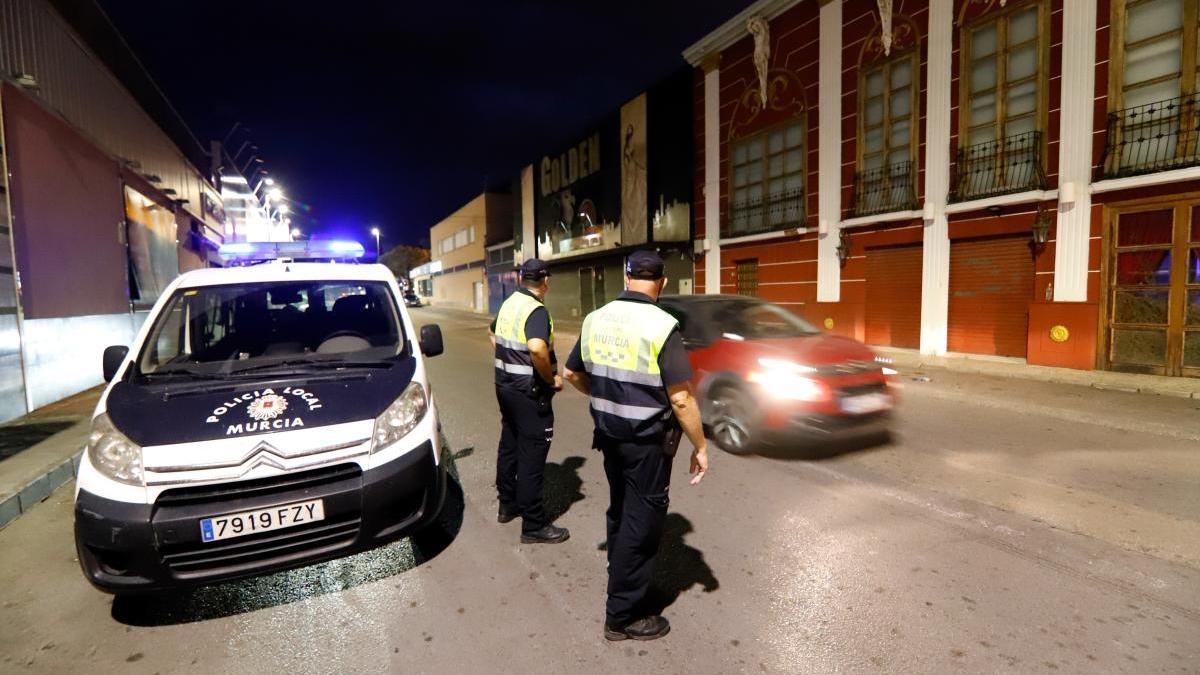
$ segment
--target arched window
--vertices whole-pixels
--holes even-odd
[[[857,171],[855,177],[853,213],[858,216],[917,208],[916,171],[918,139],[920,66],[916,27],[905,16],[895,16],[891,53],[884,53],[879,26],[866,40],[859,59]]]

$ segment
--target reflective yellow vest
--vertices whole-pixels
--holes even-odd
[[[676,319],[655,304],[619,298],[585,317],[580,338],[580,353],[590,379],[590,406],[597,430],[618,441],[657,437],[666,431],[673,415],[658,363],[659,356],[669,336],[678,325]]]
[[[525,332],[526,323],[535,310],[544,307],[543,303],[526,293],[518,291],[510,295],[502,305],[496,319],[494,334],[495,338],[495,356],[496,384],[518,387],[524,389],[532,386],[535,374]],[[550,327],[549,346],[552,354],[554,348],[553,331],[553,319],[549,319]]]

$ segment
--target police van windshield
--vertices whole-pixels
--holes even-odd
[[[280,365],[291,367],[316,366],[349,362],[383,362],[404,352],[406,342],[387,283],[356,281],[281,281],[178,289],[157,318],[138,361],[139,372],[146,376],[186,375],[223,376]]]

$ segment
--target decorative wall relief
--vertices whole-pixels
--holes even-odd
[[[746,27],[754,39],[754,47],[753,58],[759,81],[760,106],[766,107],[768,99],[768,86],[767,82],[770,58],[769,25],[762,17],[756,16],[749,19]]]
[[[760,85],[748,87],[738,99],[731,117],[729,132],[729,139],[736,139],[763,127],[797,117],[807,110],[803,84],[794,72],[783,69],[771,69],[767,74],[765,85],[760,81]]]

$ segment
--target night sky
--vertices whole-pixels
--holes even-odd
[[[100,0],[101,5],[201,141],[222,138],[237,121],[251,131],[231,138],[231,152],[248,139],[257,145],[265,166],[293,200],[311,205],[311,213],[292,222],[310,233],[366,237],[370,224],[381,226],[385,247],[399,243],[426,243],[429,227],[489,185],[505,184],[524,165],[575,140],[599,118],[684,63],[681,51],[750,4],[750,0],[707,0],[448,2],[255,2],[223,0],[148,3],[141,0]]]

